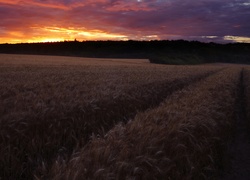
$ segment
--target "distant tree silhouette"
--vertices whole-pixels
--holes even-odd
[[[186,41],[182,40],[172,41],[165,40],[159,41],[136,41],[132,40],[126,41],[88,41],[80,42],[76,39],[73,41],[56,42],[44,43],[31,43],[9,44],[0,44],[0,53],[25,54],[52,55],[77,56],[84,57],[114,58],[148,58],[152,63],[173,64],[194,64],[216,62],[241,63],[246,63],[250,64],[250,44],[244,43],[219,44],[213,43],[203,43],[196,41]]]

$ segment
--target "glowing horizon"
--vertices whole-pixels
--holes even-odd
[[[204,1],[200,2],[192,0],[188,2],[184,2],[180,0],[171,0],[167,1],[155,0],[151,1],[147,0],[128,0],[122,1],[116,0],[112,1],[106,0],[87,0],[83,2],[79,0],[49,0],[43,2],[39,0],[28,0],[24,2],[20,0],[6,1],[8,0],[0,0],[0,13],[1,17],[0,28],[0,43],[18,43],[68,41],[76,39],[80,41],[93,40],[172,40],[180,39],[189,40],[195,40],[207,42],[243,42],[250,43],[250,26],[248,22],[250,21],[250,4],[249,0],[224,0],[219,2],[213,1]]]

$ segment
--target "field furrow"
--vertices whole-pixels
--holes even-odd
[[[221,178],[222,180],[235,179],[248,179],[250,175],[250,155],[249,122],[247,119],[247,113],[249,113],[247,109],[249,106],[247,105],[249,89],[248,85],[250,81],[248,73],[246,67],[241,68],[244,70],[242,70],[240,82],[238,94],[237,106],[235,109],[236,112],[235,121],[233,132],[228,144],[226,154],[227,154],[226,159],[227,163],[224,169],[223,169]]]
[[[186,67],[164,67],[160,66],[142,67],[110,67],[69,67],[65,68],[35,67],[28,66],[26,67],[2,67],[0,74],[0,96],[1,100],[0,113],[1,117],[0,124],[0,153],[2,157],[0,161],[0,166],[1,170],[0,177],[19,178],[31,178],[36,168],[36,173],[47,171],[50,166],[51,162],[58,158],[64,160],[75,150],[84,146],[89,141],[91,134],[104,134],[116,124],[120,121],[124,122],[133,117],[136,113],[158,105],[161,101],[175,91],[179,90],[188,85],[218,71],[221,68],[215,67],[198,66],[190,68]],[[43,169],[37,169],[37,167],[43,167]]]
[[[235,108],[241,73],[241,68],[228,68],[228,69],[210,76],[204,80],[174,93],[169,97],[158,107],[137,114],[135,118],[126,124],[120,124],[116,126],[102,138],[94,137],[80,152],[75,154],[71,159],[68,164],[58,158],[50,172],[50,178],[57,179],[162,179],[200,179],[211,178],[219,167],[223,162],[223,157],[224,145],[227,141],[228,136],[230,136],[235,117]]]
[[[245,100],[246,110],[249,128],[250,128],[250,67],[246,68],[244,70],[244,81],[243,81],[245,89]]]

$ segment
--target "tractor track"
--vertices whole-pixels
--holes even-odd
[[[238,95],[239,98],[237,103],[235,127],[232,138],[229,144],[228,143],[228,148],[226,153],[228,160],[227,159],[228,164],[226,165],[221,179],[226,180],[248,180],[250,177],[250,137],[249,128],[247,124],[246,110],[245,97],[245,88],[243,84],[244,78],[244,74],[242,69],[240,80]]]

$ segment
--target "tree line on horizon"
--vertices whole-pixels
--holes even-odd
[[[51,55],[85,57],[102,58],[144,58],[149,59],[151,63],[172,64],[190,64],[213,63],[217,62],[226,63],[241,63],[250,64],[250,44],[244,43],[232,43],[226,44],[208,43],[204,43],[196,41],[175,40],[175,41],[164,40],[158,41],[159,40],[149,41],[136,41],[132,40],[126,41],[88,41],[80,42],[76,40],[74,41],[55,42],[39,43],[31,43],[9,44],[0,44],[0,53],[15,54]]]

